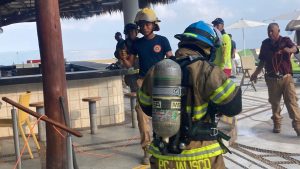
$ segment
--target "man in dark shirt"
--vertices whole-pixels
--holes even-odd
[[[298,53],[299,51],[294,43],[287,37],[283,37],[279,35],[280,30],[277,23],[271,23],[268,27],[268,34],[269,38],[266,39],[262,42],[261,49],[259,56],[260,62],[257,68],[250,78],[251,81],[256,80],[258,75],[264,66],[266,71],[265,78],[267,84],[269,96],[269,102],[271,103],[273,115],[272,119],[274,123],[273,133],[280,133],[282,116],[280,115],[281,111],[280,102],[282,95],[289,114],[289,115],[292,120],[292,125],[298,136],[300,136],[300,110],[297,101],[298,99],[295,91],[295,87],[292,75],[291,76],[292,71],[290,58],[292,53]]]
[[[123,52],[123,55],[128,55],[127,58],[131,53],[132,55],[132,46],[134,42],[138,39],[139,39],[137,36],[138,32],[138,28],[136,24],[132,23],[129,23],[125,25],[124,29],[124,33],[126,37],[126,38],[122,43],[122,49],[119,54],[121,55]],[[128,74],[124,76],[124,80],[126,85],[130,87],[130,91],[132,92],[136,92],[138,88],[137,83],[138,76],[137,72],[139,68],[138,64],[138,60],[136,60],[132,67],[129,68],[128,73]],[[122,64],[123,66],[123,63]]]
[[[120,48],[122,48],[121,45],[123,43],[124,39],[122,38],[122,34],[120,32],[116,32],[114,37],[115,37],[116,42],[117,40],[116,49],[114,53],[114,55],[117,59],[121,59],[119,57],[118,51],[119,53]]]
[[[235,59],[236,47],[236,42],[232,39],[232,35],[231,34],[227,34],[230,36],[231,42],[231,56],[232,72],[232,76],[231,74],[230,78],[236,78],[235,76],[237,73],[236,68],[237,64]]]

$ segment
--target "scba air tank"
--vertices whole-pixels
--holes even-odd
[[[154,70],[153,80],[152,101],[152,119],[153,131],[164,140],[168,142],[168,139],[177,133],[180,127],[181,109],[181,81],[182,75],[180,65],[174,61],[170,59],[164,59],[155,65]]]

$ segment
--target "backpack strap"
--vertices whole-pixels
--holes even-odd
[[[183,119],[182,124],[185,125],[183,128],[184,131],[181,130],[181,137],[186,134],[185,139],[189,137],[188,143],[190,139],[195,140],[217,140],[223,149],[224,149],[229,152],[231,151],[223,144],[222,139],[229,141],[230,137],[221,131],[217,129],[218,122],[216,120],[217,110],[214,109],[213,106],[208,106],[207,115],[210,116],[211,121],[210,123],[199,121],[195,123],[192,122],[192,114],[186,112],[185,108],[186,106],[187,95],[183,95],[181,102],[182,108],[182,116],[187,116],[182,118]],[[187,66],[191,64],[200,60],[205,61],[208,59],[200,55],[196,55],[194,56],[185,56],[187,57],[177,59],[176,62],[181,66],[183,77],[182,82],[182,86],[186,88],[190,88],[192,90],[191,85],[190,87],[188,83],[189,81],[188,76],[189,78],[189,73],[187,69]],[[194,102],[194,95],[192,95],[192,101],[191,105],[192,109],[191,112],[193,112]],[[186,124],[186,119],[188,122],[188,124]]]

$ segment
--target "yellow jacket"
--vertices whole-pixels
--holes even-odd
[[[222,46],[217,49],[216,54],[215,61],[214,59],[213,63],[218,66],[223,70],[224,69],[232,69],[231,58],[231,39],[229,35],[227,34],[223,34],[222,37]]]

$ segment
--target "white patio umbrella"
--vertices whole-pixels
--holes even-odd
[[[290,21],[286,26],[285,30],[288,31],[300,30],[300,10],[296,10],[283,14],[270,18],[269,20],[274,20],[272,21],[279,20],[290,20]]]
[[[270,18],[269,20],[300,20],[300,10],[296,10],[283,14]]]
[[[285,30],[287,31],[291,31],[300,30],[300,20],[291,20],[286,26]]]
[[[248,20],[242,19],[241,19],[236,22],[226,27],[226,29],[242,29],[243,37],[243,48],[245,53],[245,34],[244,30],[245,28],[249,28],[263,26],[267,25],[266,23],[262,22]]]

